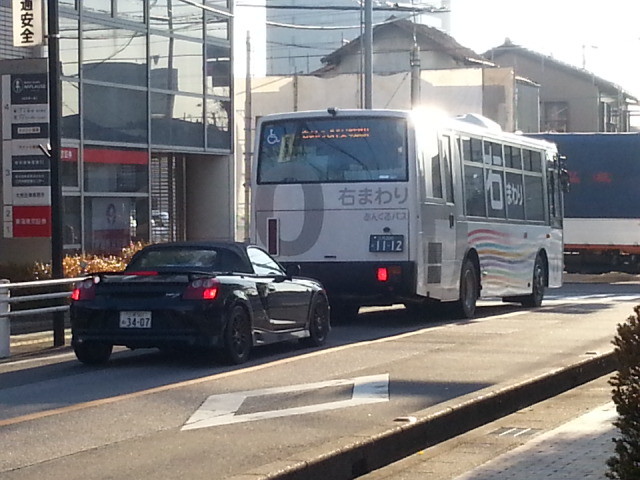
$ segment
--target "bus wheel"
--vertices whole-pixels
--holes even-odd
[[[546,283],[546,273],[544,260],[538,255],[535,262],[533,271],[532,282],[532,294],[522,297],[521,304],[525,307],[536,308],[541,306],[544,295]]]
[[[478,281],[478,275],[474,264],[468,257],[464,262],[461,270],[460,287],[460,293],[459,300],[455,304],[455,313],[457,317],[464,318],[473,318],[475,313],[477,299],[479,290]]]

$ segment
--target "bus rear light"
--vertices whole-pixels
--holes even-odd
[[[274,255],[279,255],[279,223],[277,218],[267,218],[267,250],[269,254]]]
[[[389,272],[387,267],[379,267],[377,270],[377,280],[380,282],[384,282],[388,281],[389,277]]]
[[[213,278],[207,278],[203,279],[196,279],[190,283],[184,292],[182,298],[188,300],[214,300],[217,296],[219,291],[220,283],[219,281]]]
[[[386,266],[384,267],[378,267],[376,271],[376,277],[379,282],[387,282],[391,280],[399,278],[402,274],[402,270],[400,266]]]

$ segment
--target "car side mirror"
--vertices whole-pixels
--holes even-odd
[[[286,273],[289,278],[300,275],[301,268],[299,264],[289,264],[291,265],[287,265],[286,270],[285,268]]]

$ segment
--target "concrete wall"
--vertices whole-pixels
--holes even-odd
[[[599,130],[598,119],[599,89],[592,81],[586,80],[580,76],[546,63],[543,58],[537,60],[505,51],[497,60],[500,64],[513,66],[517,74],[540,84],[540,102],[567,102],[569,108],[568,131],[577,132],[593,132]]]
[[[234,188],[234,166],[227,156],[220,156],[214,159],[209,155],[192,155],[187,157],[186,162],[185,183],[187,187],[185,192],[186,204],[185,210],[188,214],[186,220],[186,235],[188,240],[235,240],[236,225],[234,212],[236,203],[236,192]]]

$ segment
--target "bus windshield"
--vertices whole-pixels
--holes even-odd
[[[258,156],[257,180],[258,184],[359,182],[366,181],[407,181],[407,133],[406,121],[400,118],[350,117],[341,118],[291,119],[269,122],[262,125]]]

